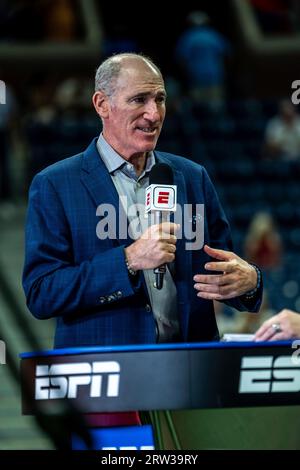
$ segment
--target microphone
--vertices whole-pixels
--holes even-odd
[[[155,224],[160,224],[163,220],[163,214],[177,211],[176,210],[176,205],[177,187],[173,183],[173,170],[168,164],[162,163],[157,163],[151,169],[149,177],[149,185],[146,189],[145,213],[154,213],[155,217]],[[154,269],[155,277],[155,286],[158,290],[162,290],[164,275],[166,272],[166,265],[164,264]]]

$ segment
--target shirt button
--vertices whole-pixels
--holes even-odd
[[[121,291],[117,291],[116,294],[117,298],[121,298],[123,295]]]
[[[146,304],[145,308],[146,312],[149,312],[147,313],[151,312],[151,306],[148,304]]]

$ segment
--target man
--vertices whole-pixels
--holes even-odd
[[[292,311],[287,309],[283,309],[282,311],[265,321],[257,331],[254,338],[255,341],[265,341],[284,340],[289,339],[300,338],[300,313]]]
[[[295,107],[289,99],[284,99],[279,104],[279,113],[268,122],[265,132],[265,142],[266,156],[273,158],[279,158],[288,161],[297,161],[300,157],[300,118]]]
[[[64,347],[94,345],[112,345],[182,341],[209,341],[219,338],[213,307],[213,300],[223,300],[240,310],[258,311],[261,302],[262,286],[259,270],[232,253],[229,227],[212,184],[203,167],[181,157],[154,151],[165,117],[166,92],[161,72],[151,60],[140,55],[127,53],[113,56],[101,64],[96,74],[96,89],[93,99],[94,108],[102,120],[103,130],[99,138],[94,140],[84,152],[48,167],[34,178],[30,191],[26,239],[26,256],[23,281],[28,306],[33,315],[41,319],[56,317],[55,347]],[[144,200],[145,189],[149,181],[149,171],[156,162],[166,163],[172,168],[180,205],[205,204],[204,226],[205,249],[189,251],[185,249],[185,238],[176,239],[177,225],[171,221],[146,228],[144,214],[136,213],[143,230],[141,236],[135,241],[129,237],[122,239],[112,233],[110,237],[105,238],[98,234],[99,208],[106,204],[115,209],[118,218],[123,209],[119,204],[121,197],[126,196],[131,206]],[[153,285],[153,268],[168,263],[163,290],[159,291]]]
[[[202,102],[212,106],[222,105],[225,97],[225,60],[230,55],[231,49],[230,45],[226,38],[211,26],[209,16],[204,12],[196,10],[189,13],[187,17],[187,27],[178,40],[175,51],[175,57],[182,69],[183,74],[186,78],[190,91],[191,97],[198,103]]]

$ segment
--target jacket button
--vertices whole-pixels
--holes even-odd
[[[151,306],[148,304],[146,304],[145,308],[146,312],[149,312],[147,313],[151,312]]]
[[[116,294],[117,298],[121,298],[123,295],[121,291],[117,291]]]

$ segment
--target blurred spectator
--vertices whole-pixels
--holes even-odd
[[[28,159],[27,166],[27,185],[37,172],[57,161],[57,149],[59,148],[62,155],[71,151],[76,152],[99,130],[99,124],[91,110],[91,96],[93,92],[92,82],[83,76],[78,78],[72,77],[54,80],[50,78],[46,79],[32,88],[30,96],[30,112],[24,117],[24,130],[26,139]]]
[[[281,264],[282,250],[282,243],[281,238],[271,214],[267,212],[259,212],[254,215],[247,234],[245,242],[245,256],[248,261],[252,263],[257,264],[263,269],[267,270],[275,268]]]
[[[79,78],[74,77],[70,77],[61,82],[57,87],[55,91],[54,98],[54,102],[59,113],[60,114],[65,116],[69,115],[73,115],[79,112],[86,111],[90,111],[91,96],[93,91],[93,87],[92,87],[89,79],[83,77]]]
[[[200,11],[194,11],[187,16],[188,27],[179,38],[175,49],[176,59],[181,66],[193,99],[198,102],[215,103],[223,102],[224,96],[224,58],[230,51],[229,42],[209,25],[209,19],[208,15]]]
[[[57,111],[54,102],[53,104],[54,86],[51,79],[47,79],[41,83],[35,84],[32,88],[29,93],[29,111],[28,115],[25,115],[25,125],[28,120],[47,125],[52,122],[56,115]]]
[[[295,107],[290,100],[286,99],[280,102],[278,115],[272,118],[267,125],[265,133],[264,151],[267,157],[276,157],[285,160],[295,160],[300,158],[300,118],[296,111]]]
[[[248,262],[259,266],[263,270],[268,272],[281,266],[283,248],[280,234],[270,213],[266,212],[257,212],[254,216],[251,222],[246,236],[244,248],[244,257]],[[217,317],[218,326],[222,334],[227,333],[252,334],[257,330],[262,323],[275,313],[272,307],[266,286],[264,286],[264,291],[262,304],[260,310],[259,315],[254,315],[251,313],[245,312],[241,315],[226,306],[221,304],[215,305]]]
[[[281,237],[278,231],[274,220],[270,213],[266,212],[257,212],[251,221],[245,241],[245,258],[250,262],[259,265],[264,271],[269,271],[279,267],[282,261],[282,244]],[[239,321],[237,322],[235,332],[238,333],[254,333],[258,329],[260,324],[274,314],[274,310],[270,307],[268,291],[265,285],[264,294],[259,316],[246,313],[239,317]]]

